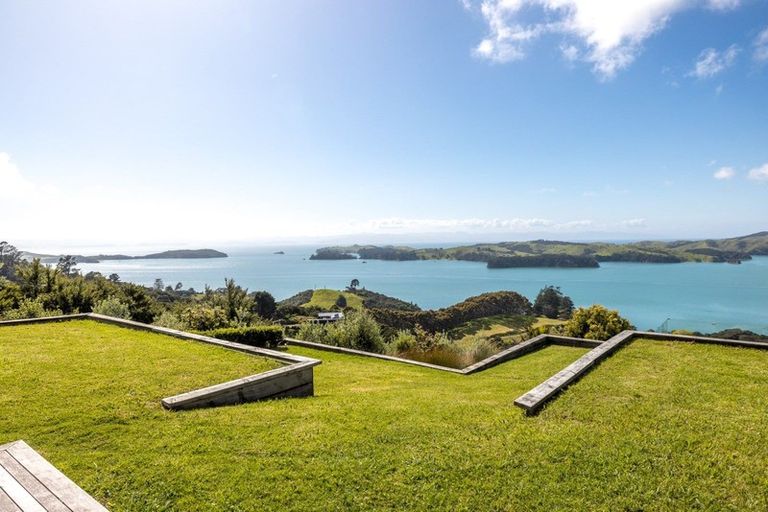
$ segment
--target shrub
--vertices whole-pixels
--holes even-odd
[[[37,299],[24,299],[19,302],[18,308],[8,311],[4,316],[5,319],[10,320],[56,316],[63,314],[61,310],[55,309],[46,309],[41,300]]]
[[[328,333],[332,340],[339,346],[377,353],[382,353],[384,346],[384,341],[380,327],[370,314],[364,311],[351,313],[342,320],[327,326]]]
[[[96,303],[93,308],[93,312],[99,314],[107,316],[125,319],[131,319],[131,312],[129,306],[127,304],[116,297],[109,297]]]
[[[203,332],[204,335],[220,339],[263,348],[275,348],[283,341],[283,331],[281,327],[272,325],[262,325],[258,326],[225,328],[216,329]]]
[[[189,329],[197,331],[207,331],[224,327],[227,327],[229,323],[226,312],[221,306],[211,306],[204,304],[195,304],[184,309],[181,314],[181,322]]]
[[[187,327],[185,325],[177,315],[169,311],[163,311],[157,318],[154,323],[154,325],[167,328],[178,330],[183,330]]]
[[[567,336],[598,340],[606,340],[625,330],[634,328],[629,321],[621,317],[617,311],[608,309],[601,305],[593,305],[587,308],[579,308],[575,310],[571,318],[563,327],[564,334]]]
[[[297,338],[308,341],[378,353],[384,352],[385,345],[380,327],[370,314],[364,311],[352,312],[339,321],[327,324],[308,323],[302,324],[297,334]]]

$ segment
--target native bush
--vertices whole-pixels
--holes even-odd
[[[567,336],[598,340],[606,340],[618,334],[624,330],[633,329],[629,321],[620,316],[617,310],[610,310],[603,306],[595,304],[587,308],[579,308],[575,310],[571,318],[563,327],[563,332]]]
[[[204,335],[216,338],[263,348],[275,348],[283,341],[283,331],[280,326],[270,325],[260,325],[258,326],[223,328],[202,332]]]
[[[131,319],[131,312],[129,306],[118,298],[116,297],[109,297],[96,303],[93,308],[93,312],[99,314],[107,316],[125,319]]]
[[[63,314],[61,310],[55,309],[47,309],[41,300],[37,299],[24,299],[19,302],[18,307],[5,313],[4,319],[9,320],[13,320],[31,318],[37,318],[54,316],[58,316]]]

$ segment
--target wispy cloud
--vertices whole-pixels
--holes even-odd
[[[760,63],[764,63],[768,62],[768,27],[767,27],[761,31],[755,39],[753,43],[754,50],[753,53],[753,58],[756,62]]]
[[[732,45],[721,52],[713,48],[708,48],[702,51],[689,75],[701,79],[710,78],[722,72],[733,64],[740,50],[737,45]]]
[[[501,63],[522,59],[531,43],[545,35],[560,35],[563,39],[559,48],[567,61],[583,61],[591,65],[595,74],[604,79],[610,79],[633,62],[642,50],[643,42],[665,27],[671,16],[677,12],[695,5],[707,7],[713,10],[726,10],[738,7],[739,0],[625,0],[617,1],[581,0],[482,0],[480,11],[488,27],[488,35],[474,48],[473,53],[478,57]],[[537,21],[530,21],[532,13],[538,14]]]
[[[759,167],[754,168],[749,171],[748,175],[749,179],[760,182],[768,182],[768,162]]]
[[[708,0],[708,7],[713,10],[720,11],[725,11],[732,10],[738,8],[741,4],[741,0]]]
[[[645,219],[632,219],[619,221],[612,223],[598,223],[589,219],[577,219],[565,221],[557,221],[541,218],[484,219],[480,218],[456,219],[433,219],[395,218],[373,220],[347,227],[354,231],[365,233],[411,234],[426,233],[454,233],[458,232],[483,233],[578,233],[588,231],[608,231],[643,228],[645,224]]]
[[[735,170],[731,167],[725,166],[719,168],[712,176],[717,180],[728,180],[733,178],[736,174]]]

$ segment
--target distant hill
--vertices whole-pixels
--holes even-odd
[[[334,309],[339,296],[345,297],[347,306],[355,309],[366,308],[364,309],[383,308],[404,311],[419,311],[420,309],[417,305],[392,297],[365,289],[347,289],[342,291],[326,289],[308,290],[303,291],[278,303],[279,306],[290,307],[326,309]]]
[[[768,231],[735,238],[669,242],[655,241],[645,241],[621,244],[601,242],[589,243],[542,240],[477,244],[444,249],[440,248],[417,249],[405,246],[384,246],[360,245],[325,247],[317,250],[311,259],[348,259],[353,258],[398,261],[444,259],[484,262],[491,268],[532,267],[598,267],[601,261],[653,263],[709,262],[741,263],[755,255],[768,255]]]
[[[74,257],[77,263],[99,263],[100,261],[117,260],[156,259],[194,259],[225,258],[229,256],[225,253],[211,249],[196,249],[194,250],[172,250],[149,254],[142,256],[129,256],[120,254],[91,256],[75,255]],[[62,255],[57,255],[39,254],[27,252],[22,252],[22,258],[29,260],[36,258],[40,258],[43,263],[56,263]]]

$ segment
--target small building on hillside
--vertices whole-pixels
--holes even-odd
[[[340,320],[344,318],[344,314],[341,312],[322,312],[317,314],[318,321],[323,322],[334,322]]]

